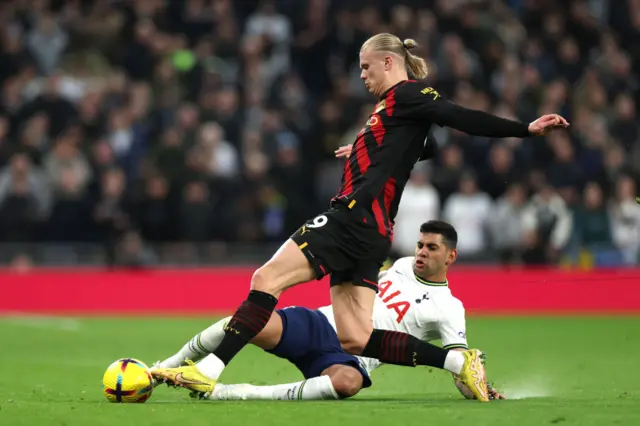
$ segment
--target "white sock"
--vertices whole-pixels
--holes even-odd
[[[211,353],[206,357],[196,364],[198,369],[202,374],[211,379],[217,380],[222,373],[225,367],[225,365],[218,357]]]
[[[329,376],[319,376],[304,381],[293,383],[268,386],[256,386],[248,384],[241,384],[231,385],[217,384],[212,394],[208,395],[208,398],[214,400],[331,400],[339,399],[338,395],[335,391]]]
[[[445,369],[455,374],[460,374],[464,365],[465,359],[461,351],[450,350],[447,355],[445,359],[444,368]]]
[[[216,349],[225,335],[224,328],[231,318],[230,316],[219,321],[195,336],[188,342],[175,354],[160,363],[157,367],[164,368],[174,368],[185,364],[185,359],[189,359],[196,362]]]

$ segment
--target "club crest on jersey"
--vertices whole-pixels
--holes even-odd
[[[384,99],[377,104],[375,108],[374,113],[375,114],[385,109],[386,107],[386,99]]]
[[[373,127],[379,124],[380,124],[380,118],[378,114],[373,114],[369,119],[366,124],[370,127]]]
[[[421,299],[416,299],[415,302],[419,304],[420,303],[424,300],[430,300],[429,293],[425,293],[422,297]]]

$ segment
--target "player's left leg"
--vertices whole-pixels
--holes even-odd
[[[225,336],[225,328],[231,317],[227,317],[219,321],[195,336],[188,342],[175,354],[163,361],[153,366],[149,371],[155,380],[155,385],[163,382],[176,386],[182,386],[201,393],[211,392],[216,385],[216,381],[208,379],[212,375],[218,372],[218,360],[211,352],[215,351]],[[283,331],[283,326],[281,316],[274,312],[266,325],[257,336],[252,339],[251,343],[266,350],[276,347],[280,341]],[[202,360],[194,365],[193,362]]]
[[[153,370],[164,368],[174,368],[186,365],[187,360],[198,362],[209,354],[215,351],[225,335],[225,328],[231,318],[230,316],[220,320],[191,338],[178,352],[153,366]],[[280,340],[282,332],[282,320],[278,314],[273,313],[267,324],[259,334],[252,339],[250,343],[263,349],[271,349],[277,345]],[[204,364],[198,363],[199,368]]]
[[[338,274],[334,273],[331,280],[331,296],[337,332],[342,347],[349,353],[379,360],[385,363],[408,366],[425,365],[447,370],[458,375],[476,395],[479,400],[488,401],[484,369],[480,351],[473,350],[462,353],[443,349],[423,341],[409,334],[395,331],[373,329],[373,310],[377,289],[374,283],[379,269],[377,263],[364,263],[357,271]]]
[[[293,383],[265,386],[257,386],[249,384],[217,384],[213,392],[203,395],[203,398],[214,400],[290,400],[294,401],[307,400],[334,400],[348,398],[357,394],[363,387],[364,382],[362,373],[351,365],[335,364],[325,369],[320,376]]]
[[[224,336],[224,329],[231,318],[230,316],[218,321],[194,336],[177,352],[164,360],[159,362],[152,367],[152,374],[155,369],[169,368],[174,368],[186,365],[186,360],[197,362],[217,348]]]
[[[156,368],[151,371],[152,375],[175,378],[181,386],[196,392],[207,392],[211,390],[225,367],[237,353],[262,331],[271,318],[279,297],[282,292],[295,285],[313,280],[318,274],[306,256],[292,239],[288,239],[267,263],[257,270],[254,274],[251,281],[251,290],[248,297],[240,306],[228,322],[224,329],[224,336],[217,346],[209,360],[206,373],[194,365],[172,368]]]

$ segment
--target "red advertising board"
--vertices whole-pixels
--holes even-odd
[[[132,271],[107,272],[99,270],[38,270],[24,274],[0,271],[0,314],[26,313],[72,315],[155,315],[211,315],[232,312],[247,295],[252,272],[249,268],[204,269]],[[596,270],[591,271],[525,270],[510,271],[497,268],[480,268],[460,267],[450,273],[450,284],[454,295],[463,301],[468,312],[474,314],[537,314],[606,313],[629,314],[640,313],[640,269]],[[296,305],[314,308],[330,303],[328,281],[324,280],[295,287],[283,296],[279,306]]]

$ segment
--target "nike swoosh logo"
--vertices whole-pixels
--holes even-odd
[[[208,384],[203,382],[197,381],[195,381],[184,378],[183,374],[182,373],[178,373],[175,377],[175,381],[180,383],[187,384],[203,385],[207,385]]]

